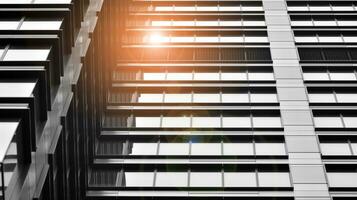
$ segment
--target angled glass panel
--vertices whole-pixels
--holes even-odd
[[[333,93],[325,94],[315,93],[312,93],[308,94],[308,95],[310,102],[317,103],[332,103],[336,102],[335,97]]]
[[[281,118],[279,117],[253,117],[253,127],[258,128],[262,127],[273,128],[277,128],[282,127],[281,120]]]
[[[141,93],[143,94],[139,94],[138,101],[140,103],[159,103],[163,102],[163,94],[157,94]]]
[[[310,73],[306,72],[303,74],[304,80],[317,81],[321,81],[325,80],[325,81],[330,79],[327,73]]]
[[[357,117],[343,117],[343,120],[346,128],[357,128]]]
[[[4,58],[4,61],[44,61],[48,58],[50,50],[46,49],[9,49],[6,54]]]
[[[192,94],[176,94],[169,93],[165,94],[164,102],[167,103],[188,103],[192,102]]]
[[[257,187],[256,174],[253,172],[225,172],[224,175],[224,186],[227,187]]]
[[[166,78],[166,77],[165,73],[149,73],[145,72],[144,74],[143,72],[143,80],[165,80]]]
[[[330,187],[338,187],[342,188],[357,187],[357,173],[349,172],[344,172],[346,173],[340,172],[328,172],[327,174],[328,182]]]
[[[291,187],[290,177],[288,172],[259,172],[258,175],[259,187]]]
[[[177,73],[169,72],[171,73],[167,73],[167,80],[192,80],[192,73]]]
[[[327,127],[334,128],[343,128],[343,126],[342,121],[340,117],[314,117],[315,126],[321,128],[329,128]]]
[[[17,30],[18,27],[20,23],[19,21],[0,21],[0,30]],[[1,5],[1,1],[0,3]]]
[[[220,80],[219,75],[219,73],[200,73],[202,72],[198,73],[199,72],[195,73],[194,74],[194,80]]]
[[[191,172],[190,175],[190,187],[222,187],[222,173],[218,172],[217,173],[211,172]]]
[[[255,143],[256,154],[259,155],[286,155],[286,151],[284,143]]]
[[[256,103],[274,103],[278,102],[277,95],[275,94],[271,94],[265,93],[267,94],[254,93],[252,93],[250,94],[251,102]]]
[[[153,187],[154,179],[154,173],[152,172],[125,172],[124,174],[123,185],[125,185],[127,187]]]
[[[188,155],[189,153],[189,143],[160,143],[159,151],[159,155]]]
[[[62,24],[62,21],[24,21],[21,26],[20,29],[21,30],[59,30]]]
[[[188,173],[186,172],[157,172],[156,175],[156,180],[155,178],[156,183],[155,186],[158,187],[187,187],[188,185]]]
[[[198,103],[219,103],[220,101],[220,94],[198,93],[194,93],[193,96],[193,102]]]
[[[191,155],[222,155],[221,147],[221,143],[192,143],[191,146]]]
[[[250,155],[254,155],[253,144],[251,143],[223,143],[223,154],[226,155],[234,155],[238,156],[243,155],[241,156]]]
[[[223,122],[222,126],[225,128],[249,128],[253,125],[251,125],[251,121],[250,117],[223,117]]]
[[[337,100],[337,101],[343,103],[341,102],[346,103],[357,103],[357,93],[338,93],[336,94]]]
[[[222,96],[222,103],[247,103],[249,102],[249,98],[248,94],[244,93],[238,94],[240,93],[234,93],[230,94],[226,93],[223,93]]]
[[[226,72],[222,72],[221,75],[221,80],[234,81],[243,81],[247,80],[247,74],[245,73],[238,73],[230,72],[232,73]]]
[[[205,128],[214,128],[221,127],[221,121],[220,117],[193,117],[192,120],[192,127],[195,127],[200,128],[198,127]]]
[[[135,117],[135,127],[160,127],[160,117]]]
[[[168,117],[164,116],[162,120],[162,127],[171,128],[177,128],[190,127],[190,117]]]
[[[157,155],[157,147],[158,147],[157,143],[147,143],[139,142],[135,142],[133,143],[129,143],[129,147],[128,154],[131,155]]]
[[[351,151],[349,146],[348,143],[322,143],[320,144],[321,150],[322,155],[351,155]]]
[[[30,97],[33,93],[36,83],[28,83],[22,82],[24,83],[17,82],[19,83],[13,82],[0,82],[0,97]]]
[[[248,79],[251,80],[275,80],[274,77],[273,73],[253,73],[249,72],[248,75]]]
[[[333,73],[331,72],[330,74],[331,80],[345,81],[346,80],[354,80],[352,81],[356,80],[356,77],[354,73]]]

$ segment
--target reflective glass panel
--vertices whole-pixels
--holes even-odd
[[[222,174],[218,172],[217,173],[211,172],[191,172],[190,175],[190,186],[193,187],[222,187]]]
[[[223,154],[226,155],[254,155],[253,144],[251,143],[223,143]]]
[[[320,145],[321,149],[321,153],[324,155],[351,155],[351,152],[348,143],[321,143]]]
[[[188,155],[189,153],[189,143],[160,143],[159,151],[159,155]]]
[[[224,175],[224,186],[227,187],[257,187],[256,176],[257,175],[253,172],[225,172]]]
[[[223,117],[223,127],[226,128],[250,128],[251,126],[251,121],[250,117]]]
[[[156,175],[156,182],[155,186],[158,187],[187,187],[188,183],[188,173],[186,172],[157,172]]]
[[[343,126],[342,121],[340,117],[314,117],[315,126],[317,127],[324,128],[331,127],[331,128],[335,127],[338,128],[342,128]]]
[[[291,187],[290,177],[288,172],[282,173],[284,172],[260,172],[258,173],[259,187]]]
[[[154,173],[152,172],[125,172],[124,175],[124,179],[123,184],[127,187],[151,187],[153,186],[154,178]]]
[[[286,151],[284,143],[255,143],[256,153],[258,155],[286,155]]]

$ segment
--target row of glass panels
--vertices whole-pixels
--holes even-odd
[[[272,143],[261,142],[256,142],[252,143],[246,142],[244,143],[240,142],[202,143],[198,143],[193,141],[191,142],[169,142],[171,143],[163,142],[152,143],[148,142],[129,142],[128,152],[127,155],[158,155],[171,156],[178,155],[183,156],[194,155],[201,156],[201,155],[208,156],[210,155],[215,156],[219,156],[223,155],[228,156],[251,156],[256,155],[265,156],[270,155],[274,156],[281,155],[286,155],[285,143],[271,142]]]
[[[174,6],[156,6],[150,7],[149,6],[148,11],[157,11],[155,12],[166,11],[185,12],[189,11],[190,12],[230,12],[249,11],[263,11],[263,7],[261,6],[249,6],[245,5],[225,6],[219,6],[221,5],[213,6],[202,6],[198,5],[190,6],[178,6],[172,5]]]
[[[0,61],[2,57],[2,61],[46,61],[49,55],[50,51],[50,49],[4,49],[0,49]]]
[[[257,117],[253,116],[231,117],[224,116],[210,117],[186,116],[168,117],[170,116],[153,117],[136,116],[134,119],[134,126],[139,128],[142,127],[160,128],[158,127],[167,128],[173,127],[182,128],[236,128],[263,128],[282,128],[281,117]]]
[[[143,42],[146,43],[265,43],[269,42],[268,37],[264,36],[255,36],[257,37],[249,36],[163,36],[158,33],[149,35],[143,37]]]
[[[315,127],[320,128],[357,128],[357,117],[353,117],[347,116],[349,117],[344,116],[340,115],[342,116],[328,116],[314,117]]]
[[[21,20],[17,20],[7,21],[1,20],[0,23],[0,30],[60,30],[60,29],[62,25],[62,21],[58,20],[60,21],[36,20],[31,20],[33,21],[27,20],[23,21]]]
[[[295,36],[295,42],[300,43],[352,43],[357,42],[357,37],[353,36],[341,36],[343,35],[335,36],[319,36],[315,35],[317,36]]]

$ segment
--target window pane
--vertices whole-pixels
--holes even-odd
[[[343,117],[344,123],[347,129],[348,128],[357,128],[357,117]]]
[[[135,126],[138,127],[160,127],[160,117],[135,117]]]
[[[202,127],[206,128],[210,127],[214,128],[217,127],[221,127],[221,122],[220,117],[193,117],[192,122],[192,127]]]
[[[134,142],[136,143],[130,143],[129,152],[128,154],[131,155],[156,155],[157,153],[157,143],[140,143]]]
[[[190,177],[190,186],[193,187],[222,187],[222,175],[221,173],[205,172],[191,172]]]
[[[321,149],[321,153],[324,155],[351,155],[351,152],[348,143],[321,143],[320,145]]]
[[[357,155],[357,143],[351,143],[353,155]]]
[[[340,117],[314,117],[315,126],[318,127],[323,128],[330,127],[334,128],[333,127],[339,128],[343,127],[343,125]]]
[[[223,127],[226,128],[250,128],[251,126],[251,121],[250,117],[223,117]]]
[[[220,101],[220,94],[208,94],[198,93],[194,93],[193,98],[193,102],[198,103],[219,103]]]
[[[144,73],[143,76],[143,80],[165,80],[165,73]]]
[[[4,58],[4,61],[43,61],[47,60],[50,50],[44,49],[9,49],[6,54]]]
[[[188,155],[189,153],[189,143],[160,143],[159,154],[160,155]]]
[[[59,30],[61,26],[62,22],[63,21],[24,21],[21,26],[20,29],[21,30]]]
[[[314,21],[314,25],[317,26],[336,26],[336,22],[334,21]]]
[[[171,73],[167,73],[167,80],[192,80],[192,73],[173,73],[169,72]]]
[[[329,77],[327,73],[305,73],[303,74],[304,80],[315,80],[317,81],[322,80],[320,81],[325,80],[329,80]]]
[[[248,79],[251,80],[274,80],[274,76],[273,73],[248,73]]]
[[[339,173],[333,172],[335,173],[329,172],[327,174],[329,185],[331,187],[357,187],[357,173]]]
[[[190,117],[163,117],[162,122],[162,127],[190,127]]]
[[[313,25],[312,21],[291,21],[291,26],[312,26]]]
[[[257,186],[256,179],[256,174],[252,172],[253,173],[245,172],[240,172],[242,173],[234,172],[225,172],[224,175],[224,186],[227,187],[255,187]]]
[[[348,80],[356,80],[356,77],[354,73],[330,73],[331,80],[337,80],[341,81]]]
[[[221,148],[221,143],[192,143],[191,146],[191,155],[222,155]]]
[[[168,103],[189,103],[193,100],[191,98],[192,94],[174,94],[168,93],[170,94],[165,94],[165,102]]]
[[[18,21],[0,21],[0,30],[16,30],[20,22]]]
[[[224,155],[254,155],[253,146],[253,144],[251,143],[224,143],[223,145],[223,149]]]
[[[250,95],[251,101],[251,102],[258,103],[273,103],[278,102],[277,97],[277,95],[275,94],[261,94],[253,93]]]
[[[257,128],[261,127],[265,127],[269,128],[269,127],[273,128],[276,127],[278,128],[282,126],[280,117],[253,117],[253,127]]]
[[[256,154],[259,155],[286,155],[285,147],[284,143],[256,143],[255,146],[256,150]]]
[[[322,42],[330,43],[343,42],[342,39],[342,37],[319,37],[319,41]]]
[[[310,102],[316,103],[314,102],[325,103],[332,103],[336,102],[335,99],[334,94],[330,93],[331,94],[321,94],[317,93],[319,94],[310,93],[312,94],[308,94]]]
[[[124,185],[128,187],[152,187],[153,185],[154,177],[154,173],[152,172],[125,172],[124,175]]]
[[[247,80],[247,74],[245,73],[221,73],[221,79],[224,80],[230,80],[235,81],[233,80],[240,81]]]
[[[163,102],[163,94],[139,94],[138,101],[138,102],[143,103],[159,103]]]
[[[249,101],[249,99],[248,94],[229,94],[225,93],[227,94],[222,94],[222,103],[248,103]]]
[[[298,42],[311,43],[318,42],[318,41],[317,37],[313,36],[309,37],[295,37],[295,41]]]
[[[290,180],[289,173],[267,172],[260,172],[258,173],[259,187],[290,187],[291,185]]]
[[[219,80],[219,73],[194,73],[194,80]]]
[[[338,102],[349,103],[357,103],[357,94],[352,94],[344,93],[346,94],[338,93],[335,95],[337,96],[337,100]]]
[[[186,172],[157,172],[156,175],[156,182],[155,186],[158,187],[187,187],[188,183],[188,173]]]

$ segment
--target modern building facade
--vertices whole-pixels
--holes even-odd
[[[357,198],[357,67],[357,5],[355,1],[277,0],[88,0],[0,0],[0,165],[1,199],[8,200],[26,199],[72,200],[135,199],[286,200],[351,200]]]

